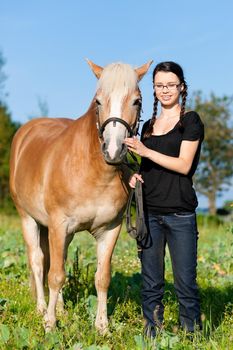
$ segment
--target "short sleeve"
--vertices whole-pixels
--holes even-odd
[[[143,136],[147,129],[148,129],[150,121],[150,119],[148,120],[143,124],[140,138],[141,142],[143,140]]]
[[[183,131],[182,139],[185,140],[190,141],[194,141],[198,140],[203,141],[204,137],[204,125],[201,120],[199,115],[196,112],[192,111],[187,113],[186,113],[184,117],[182,122],[184,130]]]

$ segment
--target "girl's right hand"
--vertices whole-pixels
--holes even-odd
[[[139,181],[142,183],[144,182],[141,175],[136,173],[132,175],[129,181],[129,185],[131,188],[135,188],[136,186],[136,182]]]

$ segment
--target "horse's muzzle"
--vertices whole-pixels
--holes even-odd
[[[120,147],[117,148],[114,154],[112,154],[109,150],[106,142],[103,142],[101,146],[101,148],[104,158],[106,162],[107,163],[111,165],[118,165],[122,163],[126,156],[127,152],[127,146],[123,143],[121,143]]]

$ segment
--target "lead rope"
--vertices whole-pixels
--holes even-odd
[[[138,256],[141,256],[140,255],[142,248],[142,242],[146,240],[147,234],[147,228],[145,223],[143,207],[143,203],[142,184],[139,180],[136,183],[135,189],[131,189],[127,204],[126,211],[126,228],[129,235],[137,241]],[[136,215],[135,222],[135,226],[133,226],[132,219],[132,215],[133,199],[135,202]],[[139,164],[137,159],[135,155],[131,152],[129,152],[131,156],[136,164],[133,164],[137,166],[137,172],[139,169]],[[131,169],[133,168],[131,164],[127,163],[127,164]]]

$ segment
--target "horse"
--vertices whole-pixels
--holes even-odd
[[[96,93],[87,112],[76,120],[61,118],[40,118],[31,120],[19,128],[12,141],[10,160],[10,192],[21,219],[23,235],[26,246],[31,276],[31,286],[35,291],[38,311],[42,314],[45,331],[51,331],[56,326],[56,312],[59,306],[63,307],[62,288],[65,281],[65,263],[68,247],[75,233],[86,230],[96,239],[97,255],[97,267],[95,275],[95,285],[97,293],[97,308],[95,327],[101,333],[105,333],[108,328],[107,307],[107,293],[110,282],[111,258],[120,230],[129,192],[128,182],[129,172],[123,162],[127,153],[127,147],[124,143],[124,138],[137,134],[141,105],[141,95],[138,83],[150,67],[152,60],[138,68],[124,63],[112,63],[103,68],[88,60],[87,61],[98,80]],[[49,296],[47,305],[44,292],[45,280],[48,285]]]

